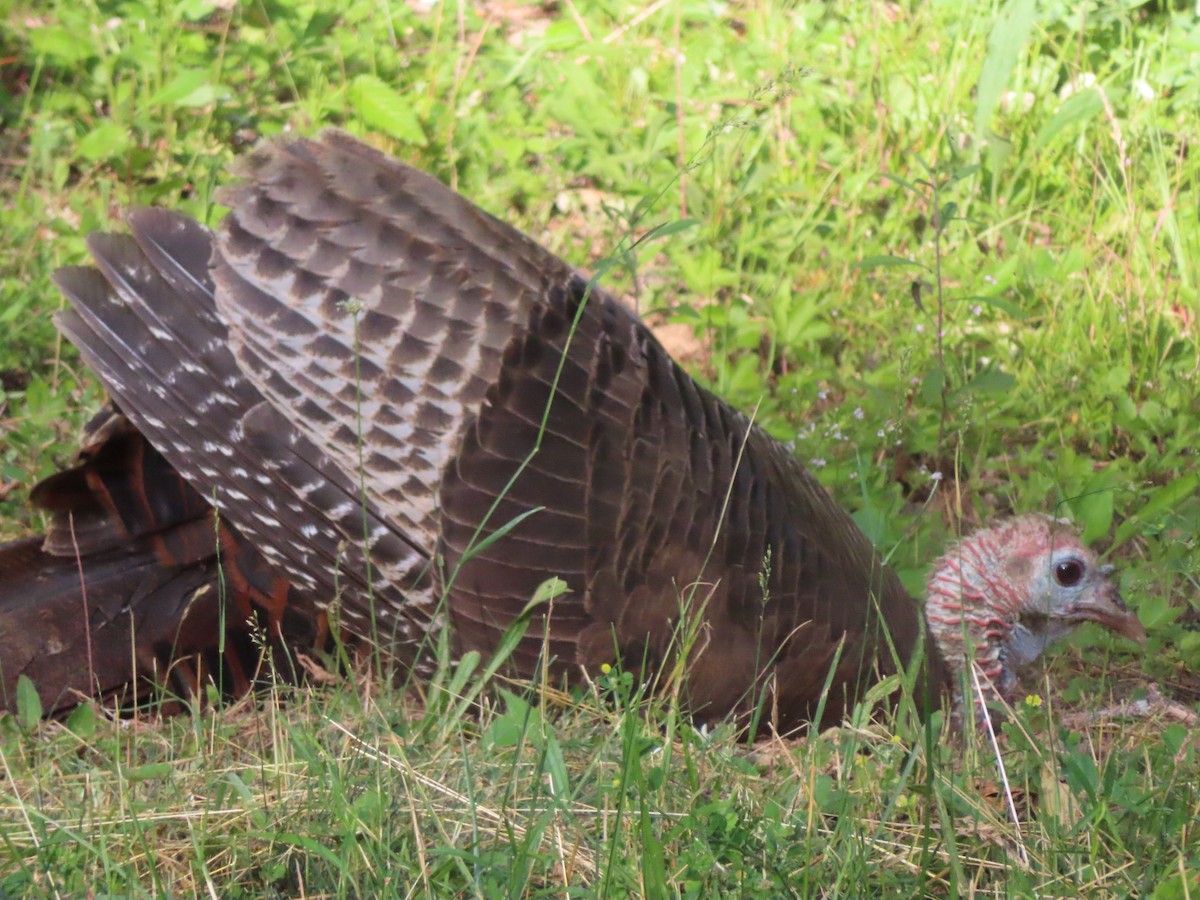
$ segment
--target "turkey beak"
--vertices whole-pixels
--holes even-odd
[[[1106,590],[1101,591],[1093,598],[1079,604],[1075,609],[1075,613],[1080,619],[1092,621],[1119,635],[1123,636],[1141,645],[1145,644],[1147,635],[1144,627],[1135,613],[1128,608],[1118,590],[1113,586],[1109,585]]]

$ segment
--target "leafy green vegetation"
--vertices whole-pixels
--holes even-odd
[[[1200,697],[1200,295],[1200,207],[1196,206],[1200,21],[1190,3],[1011,1],[1004,3],[560,2],[483,4],[187,0],[183,3],[48,1],[10,7],[0,27],[0,232],[0,539],[33,530],[23,489],[71,458],[76,430],[102,394],[52,328],[54,267],[84,260],[86,233],[115,227],[128,204],[164,204],[215,222],[212,194],[233,157],[283,128],[345,127],[429,171],[581,266],[617,261],[603,281],[649,313],[690,369],[797,451],[919,592],[926,567],[952,533],[1013,510],[1070,514],[1121,569],[1121,588],[1151,634],[1144,656],[1091,628],[1070,641],[1006,729],[1003,756],[1022,828],[1012,826],[991,751],[904,713],[873,722],[866,706],[843,728],[794,743],[739,744],[730,728],[701,733],[616,671],[574,700],[512,684],[484,692],[477,716],[451,699],[479,677],[448,670],[415,699],[372,681],[293,692],[195,718],[114,723],[87,706],[62,723],[39,723],[36,708],[0,721],[0,896],[690,896],[1059,895],[1184,897],[1200,895],[1200,760],[1195,713]],[[1105,719],[1088,713],[1159,693],[1177,705],[1143,703],[1144,717]]]

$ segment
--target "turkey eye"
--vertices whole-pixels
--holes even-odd
[[[1083,579],[1084,573],[1084,567],[1078,560],[1068,560],[1057,564],[1054,572],[1056,581],[1063,587],[1072,587],[1076,585]]]

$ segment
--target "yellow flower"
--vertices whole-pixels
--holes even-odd
[[[604,663],[600,665],[600,670],[602,674],[606,675],[610,673],[612,668],[610,664]]]
[[[1036,694],[1030,694],[1025,697],[1023,703],[1029,708],[1035,709],[1040,708],[1043,704],[1043,700],[1041,696]]]

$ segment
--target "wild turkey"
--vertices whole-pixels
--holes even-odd
[[[544,662],[556,676],[615,662],[650,671],[677,657],[687,622],[698,623],[686,651],[689,704],[704,718],[745,712],[760,700],[781,729],[812,719],[824,694],[827,718],[837,717],[862,688],[923,652],[922,697],[953,687],[971,657],[996,693],[1012,696],[1015,667],[1033,661],[1049,642],[1089,619],[1135,639],[1142,629],[1093,555],[1061,523],[1039,515],[1011,521],[957,545],[933,574],[925,617],[850,518],[784,447],[696,383],[675,364],[640,320],[567,264],[433,179],[340,133],[270,142],[240,164],[241,180],[221,196],[230,211],[214,234],[182,215],[144,208],[129,213],[130,236],[94,235],[88,240],[96,268],[63,268],[55,277],[71,304],[58,323],[126,415],[97,438],[80,467],[40,486],[33,499],[58,513],[43,550],[24,542],[0,553],[0,622],[62,616],[85,601],[94,619],[89,637],[76,628],[68,667],[56,669],[6,627],[0,674],[11,698],[16,672],[45,673],[40,689],[49,706],[69,701],[65,689],[113,688],[135,672],[108,653],[87,676],[81,641],[110,650],[136,645],[140,672],[195,652],[215,663],[217,552],[233,572],[225,627],[244,637],[250,611],[278,644],[316,639],[320,612],[336,597],[342,626],[410,663],[447,608],[456,648],[490,650],[548,576],[562,577],[571,591],[537,614],[510,662],[526,676]],[[185,614],[200,588],[202,620]]]

